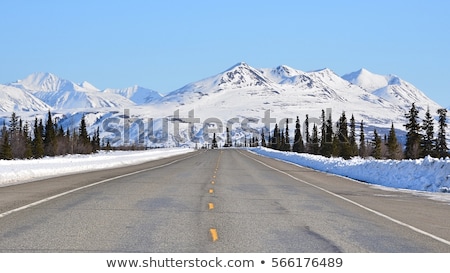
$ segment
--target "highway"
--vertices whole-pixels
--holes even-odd
[[[0,252],[99,252],[188,253],[377,253],[450,252],[450,204],[401,191],[386,191],[373,186],[256,155],[244,150],[232,149],[205,150],[124,168],[69,175],[0,188]]]

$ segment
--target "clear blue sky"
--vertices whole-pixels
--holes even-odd
[[[363,67],[377,74],[395,74],[410,82],[443,106],[450,106],[450,1],[399,1],[395,0],[365,1],[289,1],[245,1],[241,0],[213,1],[114,1],[48,1],[0,0],[0,83],[12,82],[34,72],[51,72],[63,78],[78,82],[87,81],[101,89],[109,87],[122,88],[136,84],[165,93],[172,91],[186,84],[221,72],[238,62],[243,61],[256,68],[270,68],[283,64],[305,71],[315,70],[328,67],[340,75],[355,71]]]

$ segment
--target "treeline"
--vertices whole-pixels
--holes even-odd
[[[81,120],[78,129],[71,132],[68,128],[65,132],[62,126],[58,126],[57,122],[53,121],[50,111],[49,110],[45,125],[42,119],[35,118],[33,125],[23,121],[14,113],[12,113],[8,128],[4,121],[0,135],[0,159],[22,159],[41,158],[45,156],[53,156],[71,154],[84,154],[95,153],[101,148],[100,143],[99,130],[97,130],[91,138],[88,133],[84,114]]]
[[[381,136],[377,130],[374,130],[372,139],[366,139],[364,121],[356,122],[353,114],[348,122],[345,112],[343,112],[338,121],[334,130],[331,114],[327,116],[322,109],[320,129],[316,123],[312,128],[312,132],[308,132],[310,128],[308,114],[304,122],[304,135],[302,135],[300,121],[298,115],[295,124],[295,133],[292,146],[289,135],[289,126],[286,118],[285,128],[278,128],[277,123],[272,134],[268,136],[268,141],[266,144],[264,133],[261,134],[262,139],[261,146],[283,151],[289,151],[322,155],[328,157],[340,157],[348,159],[354,156],[360,156],[364,158],[371,156],[377,159],[416,159],[429,155],[435,157],[444,157],[449,156],[446,138],[446,109],[440,109],[437,111],[438,117],[438,131],[435,135],[434,122],[433,118],[428,108],[422,121],[419,120],[419,112],[413,102],[410,111],[404,115],[408,122],[404,126],[406,130],[406,142],[405,146],[401,145],[397,137],[393,122],[387,135]]]

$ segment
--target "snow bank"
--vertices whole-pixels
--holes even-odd
[[[188,153],[194,151],[193,149],[169,148],[171,149],[159,149],[143,151],[124,151],[104,152],[88,155],[71,155],[55,157],[48,157],[40,159],[26,160],[0,160],[0,187],[15,184],[27,182],[43,178],[73,173],[98,170],[102,169],[113,168],[142,163],[181,154]]]
[[[373,184],[394,188],[415,190],[433,192],[450,192],[450,159],[437,159],[430,157],[414,160],[382,160],[355,158],[349,160],[345,160],[341,158],[329,158],[317,155],[305,154],[301,154],[290,152],[282,152],[264,148],[250,149],[255,153],[265,156],[275,158],[321,171],[343,176]]]

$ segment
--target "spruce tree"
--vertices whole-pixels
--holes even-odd
[[[289,129],[288,125],[289,119],[286,119],[286,124],[284,137],[285,139],[283,150],[286,151],[290,151],[291,149],[289,133]]]
[[[2,147],[1,151],[2,151],[0,159],[12,160],[13,159],[13,155],[10,143],[9,134],[6,129],[2,130]]]
[[[51,156],[55,156],[57,152],[57,144],[55,128],[54,124],[52,120],[51,112],[49,110],[47,120],[45,127],[44,140],[44,151],[46,155]]]
[[[306,114],[304,125],[305,142],[304,147],[305,145],[305,149],[303,149],[307,152],[309,152],[309,148],[311,141],[311,137],[309,131],[309,116],[310,115]]]
[[[360,126],[360,131],[359,152],[359,156],[363,158],[365,158],[367,155],[365,140],[364,125],[363,119],[362,121],[361,119]]]
[[[422,122],[422,129],[424,133],[422,136],[421,143],[421,148],[422,156],[432,155],[435,151],[435,147],[434,130],[434,120],[432,116],[431,115],[429,108],[428,108],[426,112],[425,117]]]
[[[39,124],[37,118],[35,118],[34,129],[33,149],[33,157],[36,158],[42,158],[44,155],[44,145],[42,136],[43,130],[43,126],[42,119],[39,120]]]
[[[264,133],[264,129],[266,128],[262,128],[261,131],[261,145],[262,147],[266,147],[266,145],[267,147]]]
[[[25,122],[25,124],[23,130],[23,135],[25,139],[25,145],[24,158],[29,159],[33,157],[33,152],[32,139],[29,132],[29,127],[28,122]]]
[[[374,134],[373,145],[372,156],[377,159],[381,159],[382,152],[381,150],[381,146],[382,142],[381,138],[378,133],[376,129],[374,130]]]
[[[351,156],[351,149],[349,141],[348,130],[348,125],[346,117],[345,112],[343,112],[340,118],[338,123],[339,125],[339,136],[338,134],[340,149],[340,156],[341,156],[345,159],[349,159]]]
[[[333,157],[337,157],[341,156],[341,143],[337,134],[336,133],[333,137],[333,139],[331,145],[331,154]]]
[[[294,137],[293,152],[303,152],[301,149],[301,143],[303,142],[302,139],[300,127],[300,123],[299,118],[297,115],[296,124],[295,134]]]
[[[324,156],[329,157],[332,155],[333,149],[333,141],[334,139],[333,134],[334,136],[332,125],[332,117],[330,112],[330,115],[326,119],[325,124],[321,132],[325,134],[323,135],[322,136],[323,140],[322,141],[321,150],[321,154]],[[322,109],[322,121],[324,121],[325,115],[325,113]]]
[[[226,129],[226,142],[224,146],[227,147],[231,147],[232,145],[230,134],[228,126]]]
[[[322,108],[321,117],[321,131],[320,148],[320,152],[323,156],[325,154],[323,153],[325,152],[321,151],[325,149],[326,135],[326,121],[325,112]]]
[[[400,159],[401,157],[401,147],[398,141],[393,122],[391,125],[391,130],[390,128],[389,134],[387,138],[387,142],[388,158],[391,159]]]
[[[436,155],[439,157],[443,158],[449,155],[448,150],[446,138],[446,126],[447,128],[446,117],[447,109],[443,108],[437,110],[437,112],[439,116],[438,121],[438,131],[436,143]]]
[[[311,147],[310,152],[313,154],[319,154],[320,146],[320,141],[318,135],[318,129],[316,124],[314,124],[313,127],[311,142]]]
[[[418,121],[417,122],[419,112],[416,108],[414,102],[411,108],[408,113],[404,114],[407,119],[407,123],[404,125],[407,131],[406,136],[405,154],[405,158],[410,159],[418,159],[421,153],[420,150],[421,135],[420,133],[421,127]]]
[[[87,154],[92,152],[92,147],[90,138],[87,131],[87,127],[84,113],[81,119],[79,129],[79,133],[77,139],[77,151],[78,153]]]
[[[279,145],[279,133],[278,126],[279,125],[275,124],[275,129],[274,127],[273,135],[271,141],[272,141],[271,144],[271,148],[277,150]]]
[[[214,133],[213,136],[212,145],[212,149],[213,149],[217,148],[217,144],[216,133]]]
[[[356,142],[356,125],[354,115],[353,117],[353,113],[350,120],[350,130],[349,135],[350,153],[351,156],[355,156],[358,155],[358,148]]]

